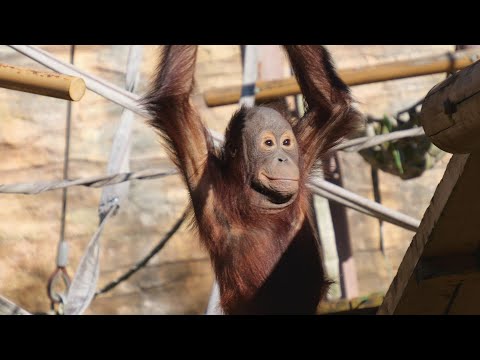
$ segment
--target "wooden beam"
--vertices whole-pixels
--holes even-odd
[[[40,71],[26,68],[22,68],[4,64],[0,64],[0,87],[12,90],[20,91],[42,95],[57,98],[73,101],[79,101],[84,95],[86,88],[84,80],[80,78],[57,73]]]
[[[359,67],[339,70],[340,77],[350,86],[366,84],[390,80],[454,71],[462,69],[478,60],[480,53],[480,49],[468,49],[465,50],[409,60],[392,62],[363,67]],[[290,78],[270,81],[259,81],[256,85],[257,89],[256,98],[257,101],[266,101],[281,97],[298,94],[300,93],[300,89],[294,77]],[[212,107],[237,103],[240,97],[241,90],[241,86],[227,86],[229,87],[215,88],[205,91],[204,98],[207,106]]]
[[[480,238],[478,234],[478,214],[480,214],[480,151],[467,155],[457,154],[453,156],[423,218],[419,228],[411,243],[380,308],[377,314],[480,314],[480,267],[479,258]]]
[[[30,315],[30,313],[19,307],[7,299],[0,296],[0,315]]]
[[[445,151],[453,153],[469,153],[480,150],[480,118],[478,115],[480,111],[480,62],[477,62],[448,78],[431,89],[425,98],[422,106],[421,115],[421,122],[426,133],[434,144]]]

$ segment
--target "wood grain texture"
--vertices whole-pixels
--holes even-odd
[[[480,214],[480,191],[478,184],[480,177],[480,154],[453,155],[442,180],[437,188],[430,205],[392,283],[377,314],[480,314],[480,265],[478,253],[480,242],[478,235],[478,214]]]
[[[82,98],[86,90],[86,86],[84,80],[80,78],[51,72],[38,71],[33,69],[23,68],[4,64],[0,64],[0,87],[20,91],[58,98],[73,101],[77,101]]]
[[[430,90],[423,103],[421,113],[421,122],[426,133],[434,144],[443,150],[452,153],[470,153],[480,149],[480,143],[478,140],[480,136],[480,119],[478,115],[480,107],[480,61],[451,76]]]

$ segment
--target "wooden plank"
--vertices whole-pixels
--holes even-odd
[[[26,68],[22,68],[4,64],[0,64],[0,87],[20,91],[58,98],[73,101],[79,101],[84,95],[86,87],[84,80],[80,78],[57,73],[40,71]]]
[[[30,313],[19,307],[10,301],[5,298],[0,296],[0,315],[30,315]]]
[[[472,64],[477,60],[480,53],[480,49],[468,49],[460,51],[415,59],[378,64],[370,66],[345,69],[339,69],[339,76],[350,86],[372,83],[403,78],[448,72],[451,72],[462,69]],[[266,101],[281,97],[298,94],[300,93],[300,89],[294,77],[290,77],[285,79],[269,81],[260,81],[256,84],[258,91],[256,94],[256,101]],[[241,86],[227,86],[229,87],[216,88],[208,90],[204,93],[204,99],[208,107],[225,105],[237,103],[240,97],[241,90]]]
[[[418,230],[406,254],[377,314],[480,314],[480,263],[479,259],[480,239],[478,235],[478,216],[480,212],[480,152],[467,155],[454,155],[451,160],[426,212]]]

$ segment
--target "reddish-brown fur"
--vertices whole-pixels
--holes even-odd
[[[226,132],[225,145],[220,151],[216,150],[206,130],[189,100],[193,87],[196,46],[167,46],[163,48],[162,59],[151,89],[144,99],[145,106],[152,116],[151,123],[164,139],[171,158],[181,171],[191,196],[194,219],[201,241],[209,252],[220,289],[222,309],[228,314],[313,314],[319,301],[328,288],[329,282],[324,275],[310,204],[310,193],[306,184],[314,166],[339,140],[351,132],[358,123],[359,115],[351,106],[352,101],[347,87],[336,74],[327,51],[321,46],[290,45],[285,47],[307,102],[308,110],[305,116],[294,124],[293,129],[300,148],[300,187],[295,201],[282,211],[264,213],[247,201],[253,193],[248,181],[248,162],[243,156],[242,128],[247,109],[241,109],[234,115]]]

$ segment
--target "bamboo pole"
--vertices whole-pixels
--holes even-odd
[[[42,95],[57,98],[73,101],[79,101],[84,95],[86,88],[84,80],[79,78],[51,72],[45,72],[3,64],[0,64],[0,87],[20,91]]]
[[[480,49],[468,49],[466,50],[407,60],[374,65],[370,66],[345,69],[340,69],[339,74],[343,81],[349,86],[366,84],[384,81],[418,76],[455,71],[462,69],[473,63],[479,59]],[[256,83],[257,87],[256,100],[261,101],[266,101],[281,97],[298,94],[300,93],[300,89],[294,77],[284,79],[269,81],[260,81]],[[240,97],[241,90],[241,86],[228,86],[230,87],[215,88],[208,90],[204,93],[204,98],[207,106],[212,107],[237,103]]]

